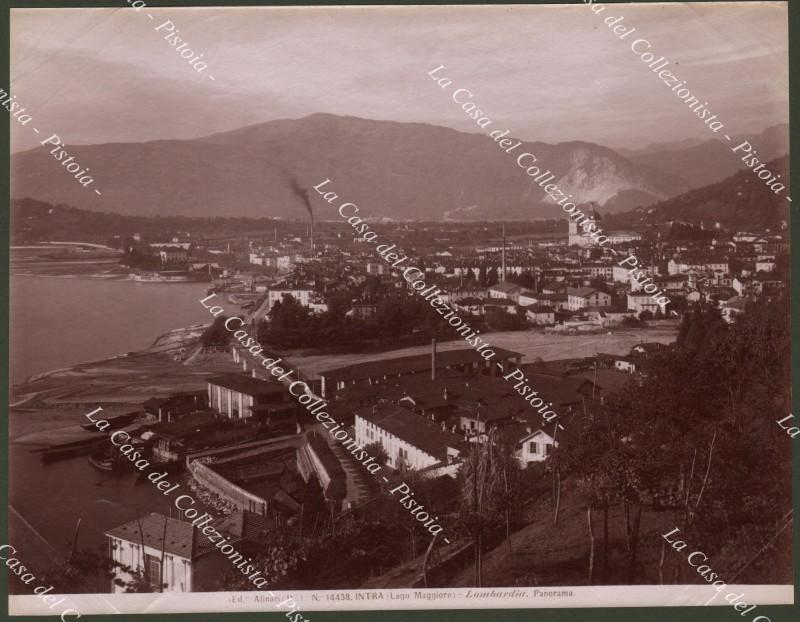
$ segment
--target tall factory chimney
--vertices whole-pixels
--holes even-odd
[[[434,381],[436,380],[436,366],[437,362],[436,357],[436,339],[432,339],[431,362],[431,380]]]
[[[505,283],[506,277],[506,257],[505,253],[506,249],[506,245],[505,224],[502,224],[502,241],[501,264],[502,262],[500,281]]]

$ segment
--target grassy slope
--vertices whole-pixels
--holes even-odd
[[[511,536],[511,554],[505,541],[491,551],[484,554],[483,586],[563,586],[588,584],[589,537],[585,500],[582,495],[576,494],[572,483],[565,483],[558,525],[552,525],[553,505],[549,497],[530,503],[528,520],[534,521]],[[637,566],[632,583],[658,584],[658,569],[661,541],[660,534],[670,531],[676,524],[672,512],[642,512]],[[609,547],[611,551],[608,584],[627,584],[628,554],[625,549],[625,518],[622,509],[609,511]],[[602,556],[602,513],[594,511],[595,550],[595,583],[601,583],[603,563]],[[473,586],[473,567],[471,563],[452,580],[451,586]],[[665,566],[665,577],[672,577],[673,562],[686,563],[684,559],[668,550]],[[684,582],[697,582],[687,572],[683,572]]]

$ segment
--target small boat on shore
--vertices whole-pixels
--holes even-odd
[[[88,460],[91,465],[99,470],[107,472],[111,472],[116,470],[116,463],[113,458],[109,457],[98,456],[94,454],[90,454]]]
[[[133,422],[136,418],[140,416],[141,412],[142,411],[138,410],[137,411],[105,419],[107,420],[110,426],[102,431],[112,430],[116,430]],[[81,424],[81,427],[90,431],[100,431],[92,421],[87,423]]]
[[[46,463],[54,462],[68,459],[90,453],[92,447],[96,441],[93,439],[89,441],[83,441],[56,446],[34,451],[40,453],[41,460]]]

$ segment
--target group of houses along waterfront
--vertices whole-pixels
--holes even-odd
[[[411,469],[427,478],[454,479],[472,448],[501,438],[523,467],[546,464],[558,449],[581,433],[581,414],[641,374],[643,362],[663,346],[642,342],[625,355],[598,353],[563,361],[525,361],[520,353],[499,348],[491,365],[472,348],[462,347],[411,356],[376,356],[375,360],[329,368],[303,378],[314,392],[329,402],[333,414],[360,447],[381,447],[386,468],[399,475]],[[632,321],[677,317],[694,301],[717,306],[726,320],[732,322],[750,298],[778,294],[787,284],[781,263],[788,249],[785,232],[738,233],[691,242],[674,242],[632,232],[608,232],[617,256],[592,245],[572,226],[565,241],[507,241],[504,235],[497,246],[416,249],[415,261],[424,267],[428,284],[440,286],[443,298],[467,320],[490,329],[494,317],[506,315],[521,319],[516,329],[567,332],[636,326]],[[319,491],[327,512],[333,517],[361,506],[383,492],[367,471],[266,371],[252,365],[245,351],[232,347],[237,373],[209,374],[198,389],[155,396],[142,403],[138,419],[118,422],[155,463],[184,473],[195,495],[233,546],[266,540],[301,523],[309,487]],[[181,243],[140,244],[137,257],[157,252],[164,265],[207,275],[210,286],[228,297],[252,323],[269,321],[272,308],[290,298],[313,315],[325,313],[335,293],[353,293],[348,318],[369,325],[382,305],[415,297],[403,275],[377,259],[369,245],[319,237],[310,249],[302,239],[278,240],[271,240],[232,249]],[[193,592],[211,588],[228,561],[183,515],[169,516],[153,513],[107,530],[110,557],[119,564],[111,590],[122,590],[135,573],[144,573],[154,590]],[[557,423],[548,423],[503,377],[518,369],[558,415]],[[658,305],[617,258],[635,254],[654,283],[668,294],[670,305]],[[95,466],[112,470],[118,467],[108,448],[97,445],[91,451]]]

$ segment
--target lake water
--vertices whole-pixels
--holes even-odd
[[[78,535],[78,548],[93,548],[105,543],[105,531],[137,518],[137,514],[156,512],[170,516],[170,506],[174,499],[163,496],[152,483],[145,481],[137,485],[138,472],[115,476],[94,469],[83,456],[48,464],[42,462],[38,454],[30,452],[30,447],[13,444],[9,446],[9,539],[20,551],[24,551],[24,558],[39,574],[53,563],[64,559],[71,546],[79,518],[81,523]],[[186,485],[186,475],[174,474],[165,478],[174,483],[181,483],[180,494],[192,494]]]
[[[208,285],[204,283],[147,283],[74,277],[16,276],[10,277],[11,349],[10,377],[12,385],[23,381],[31,375],[90,361],[99,360],[148,347],[160,335],[172,329],[210,321],[208,313],[197,301],[204,296]]]
[[[84,362],[104,359],[149,346],[160,335],[170,330],[208,321],[208,312],[197,301],[205,295],[207,283],[143,283],[85,278],[13,275],[10,282],[11,338],[11,383],[21,382],[31,375]],[[9,449],[9,524],[14,543],[37,568],[46,568],[49,560],[62,558],[69,548],[78,519],[82,519],[79,537],[80,547],[103,544],[105,530],[136,518],[136,512],[158,511],[169,515],[169,502],[149,483],[134,486],[135,474],[110,478],[89,465],[85,456],[46,465],[26,446],[12,444]],[[31,416],[26,413],[16,413],[11,416]]]

